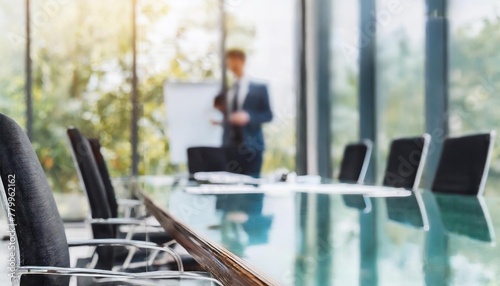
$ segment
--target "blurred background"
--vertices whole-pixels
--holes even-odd
[[[32,0],[30,11],[31,79],[26,76],[26,4],[0,1],[0,28],[2,32],[0,48],[0,111],[14,118],[21,124],[27,125],[26,85],[28,80],[32,91],[32,119],[29,124],[32,142],[54,190],[61,199],[61,212],[69,219],[77,219],[85,214],[85,207],[66,138],[66,128],[71,125],[79,127],[84,134],[100,138],[113,177],[130,176],[132,167],[131,144],[132,85],[136,85],[139,101],[139,154],[138,171],[140,175],[170,174],[175,171],[169,160],[169,140],[167,132],[163,86],[166,81],[199,82],[221,80],[221,49],[223,16],[227,31],[226,46],[247,47],[249,55],[249,73],[269,82],[275,114],[275,122],[267,128],[268,150],[264,170],[273,170],[279,167],[294,169],[295,143],[294,131],[295,107],[294,37],[295,5],[290,1],[228,1],[224,6],[225,16],[221,12],[221,2],[217,0],[160,1],[152,0],[125,1],[121,0],[80,0],[62,1]],[[137,60],[137,84],[132,78],[134,52]],[[136,25],[136,37],[134,42],[133,35],[134,20]],[[132,5],[136,5],[135,21]],[[281,11],[280,17],[276,17],[276,11]]]
[[[113,177],[130,176],[132,167],[131,129],[133,102],[130,95],[137,89],[139,138],[137,143],[139,159],[137,169],[140,175],[170,174],[178,170],[170,163],[164,99],[162,89],[165,81],[205,82],[222,80],[222,47],[246,47],[249,55],[249,73],[269,82],[275,120],[265,128],[268,145],[263,172],[281,168],[294,169],[296,148],[296,113],[301,107],[296,105],[298,63],[296,59],[297,50],[298,4],[289,0],[227,0],[223,3],[218,0],[134,0],[30,0],[30,25],[26,21],[26,3],[0,0],[0,63],[0,111],[14,118],[26,127],[54,190],[67,201],[82,202],[77,179],[67,144],[65,130],[70,124],[79,127],[84,133],[101,139]],[[500,98],[493,96],[499,85],[500,69],[497,47],[500,37],[500,5],[492,0],[469,1],[453,0],[448,3],[449,23],[449,127],[451,136],[498,128]],[[376,45],[376,77],[378,144],[377,153],[384,159],[392,138],[420,134],[425,131],[425,41],[426,1],[405,1],[399,13],[390,16],[387,21],[379,20]],[[359,121],[358,102],[359,70],[360,6],[357,1],[330,0],[329,65],[331,116],[331,152],[333,165],[338,164],[345,144],[359,139]],[[486,195],[497,193],[493,186],[500,182],[500,162],[496,148]],[[86,211],[73,207],[60,210],[69,218],[77,218]],[[381,14],[392,1],[376,0],[377,10]],[[27,48],[31,59],[29,73],[27,69]],[[26,98],[27,86],[30,91],[30,102]],[[378,160],[379,168],[383,168],[384,160]],[[135,69],[138,81],[132,78]]]
[[[222,56],[224,49],[244,46],[248,53],[248,73],[269,83],[275,119],[265,127],[267,147],[263,173],[270,172],[279,168],[296,169],[303,149],[298,150],[301,118],[308,107],[298,98],[303,94],[301,73],[304,68],[301,39],[310,44],[310,39],[301,34],[301,7],[310,1],[272,0],[32,0],[20,1],[0,0],[0,112],[12,117],[26,128],[56,196],[60,212],[66,221],[82,221],[88,210],[66,140],[66,127],[75,125],[87,136],[100,138],[111,174],[118,181],[131,175],[170,175],[185,171],[185,166],[175,166],[171,163],[163,88],[165,82],[205,82],[222,81],[224,69]],[[443,14],[434,15],[431,9],[434,0],[374,0],[375,8],[365,13],[367,1],[318,0],[327,10],[318,42],[328,56],[317,60],[325,70],[320,76],[328,85],[317,92],[328,98],[326,130],[328,161],[333,167],[326,176],[335,176],[345,144],[360,140],[363,113],[360,115],[362,76],[360,65],[363,50],[372,42],[374,62],[373,86],[375,97],[373,124],[376,128],[375,156],[379,159],[372,178],[381,178],[390,142],[393,138],[420,135],[428,130],[425,122],[435,114],[426,110],[426,99],[439,96],[428,92],[429,72],[444,63],[447,77],[441,80],[446,90],[446,113],[436,115],[445,125],[442,131],[452,136],[500,129],[500,97],[496,94],[500,86],[500,2],[492,0],[448,0]],[[425,232],[384,221],[379,212],[377,219],[380,231],[381,280],[383,285],[420,285],[423,280],[420,261]],[[491,246],[453,235],[449,243],[451,267],[450,285],[496,285],[500,268],[495,262],[484,266],[478,256],[489,253],[492,262],[499,255],[491,252]],[[333,226],[340,234],[334,242],[338,256],[334,263],[344,266],[345,273],[337,273],[339,282],[359,270],[357,258],[360,228],[355,224],[358,213],[346,208],[338,198],[331,205],[338,210]],[[429,40],[427,27],[432,17],[446,17],[448,27],[442,39],[446,45],[446,58],[426,64],[426,45],[434,46],[435,42]],[[500,210],[494,197],[500,195],[500,149],[497,142],[485,193],[496,230],[500,230]],[[377,24],[376,39],[363,24],[371,21]],[[137,146],[137,162],[133,161],[133,145]],[[138,138],[132,135],[136,123],[138,127]],[[405,253],[402,258],[393,253]]]

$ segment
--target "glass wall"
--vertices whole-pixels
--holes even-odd
[[[263,173],[275,170],[279,168],[295,169],[295,106],[296,102],[295,65],[294,61],[296,40],[295,36],[296,6],[293,1],[285,0],[255,0],[253,1],[227,1],[226,8],[228,15],[228,36],[226,46],[230,48],[243,48],[249,52],[247,73],[251,77],[268,84],[274,116],[273,123],[265,125],[265,135],[267,147],[263,167]]]
[[[334,166],[334,170],[338,173],[338,167],[342,158],[345,145],[350,143],[359,141],[359,121],[358,98],[359,70],[359,17],[359,5],[357,1],[332,1],[332,21],[331,66],[332,122],[331,121],[333,149],[332,153]]]
[[[33,33],[32,42],[34,109],[34,147],[53,189],[57,194],[56,199],[60,198],[59,209],[65,219],[80,218],[85,214],[86,200],[81,199],[82,194],[66,135],[66,128],[74,126],[80,129],[84,135],[99,138],[104,146],[108,147],[106,152],[110,171],[112,176],[128,175],[130,171],[130,96],[131,92],[130,77],[132,53],[131,22],[131,1],[102,1],[98,0],[56,1],[34,0],[32,4],[32,17],[31,26]]]
[[[450,52],[449,61],[450,133],[456,136],[487,131],[500,129],[500,115],[497,110],[500,105],[500,99],[497,95],[497,91],[500,87],[500,55],[498,51],[500,19],[500,2],[489,0],[475,1],[475,2],[455,0],[449,2],[449,11],[450,25],[449,42]],[[500,183],[500,164],[499,155],[500,150],[497,139],[497,144],[495,148],[485,196],[496,195],[500,193],[496,186]]]
[[[457,136],[493,130],[500,131],[500,116],[498,112],[500,101],[497,92],[500,88],[500,55],[498,47],[500,40],[500,2],[492,0],[470,1],[454,0],[449,2],[448,12],[450,21],[449,38],[449,85],[450,132],[452,136]],[[478,255],[478,253],[487,253],[494,257],[498,257],[500,253],[489,244],[467,239],[458,235],[451,235],[450,240],[450,279],[452,283],[474,285],[495,284],[500,278],[497,264],[487,255]],[[500,215],[495,197],[499,195],[500,171],[499,149],[498,138],[494,151],[489,176],[485,192],[496,237],[500,235],[500,221],[497,219]]]
[[[24,5],[12,5],[10,1],[0,1],[0,30],[3,34],[0,38],[0,61],[2,64],[0,71],[0,112],[15,119],[20,124],[24,127],[25,121],[25,49],[26,44],[25,13]]]
[[[0,38],[0,63],[2,63],[0,70],[0,113],[4,114],[15,119],[24,129],[25,121],[25,71],[25,47],[26,43],[25,22],[25,10],[23,5],[12,5],[12,1],[6,0],[0,0],[0,31],[2,31]],[[8,278],[8,265],[7,258],[0,262],[0,284],[6,284],[11,282]],[[3,208],[0,212],[0,233],[2,236],[7,234],[9,227]],[[0,256],[6,258],[9,254],[7,244],[0,246]]]
[[[377,183],[380,183],[386,167],[387,157],[391,141],[396,138],[421,136],[425,131],[425,84],[424,77],[426,4],[424,0],[410,1],[376,0],[377,12],[376,16],[377,28],[376,81],[376,91],[378,103],[378,170]],[[401,224],[384,219],[379,239],[385,243],[379,243],[379,284],[384,285],[420,285],[425,284],[422,273],[425,232],[418,228]],[[382,217],[386,218],[386,211],[383,205],[379,205]],[[400,257],[403,252],[405,257]]]
[[[33,145],[60,204],[60,210],[65,218],[74,219],[83,217],[86,208],[66,137],[66,130],[70,125],[79,128],[85,136],[100,138],[112,177],[128,176],[131,168],[130,143],[133,41],[132,1],[66,1],[32,0],[31,14],[33,77],[33,104],[34,108]],[[139,94],[140,108],[140,174],[167,174],[178,170],[171,165],[169,155],[169,140],[166,135],[163,83],[167,81],[221,81],[220,38],[220,1],[163,1],[139,0],[137,22]],[[244,47],[249,53],[248,74],[269,84],[276,119],[265,127],[268,149],[264,165],[264,172],[281,167],[293,170],[295,149],[295,88],[294,51],[295,5],[289,1],[226,2],[228,47]],[[0,25],[6,32],[0,50],[5,66],[0,73],[1,100],[0,110],[25,125],[25,92],[24,47],[26,43],[24,18],[25,6],[2,3]],[[275,41],[275,34],[280,34],[281,41]],[[275,17],[277,11],[281,11],[280,17]],[[274,69],[268,69],[271,62]]]
[[[331,105],[332,154],[334,177],[338,176],[339,169],[343,154],[344,148],[347,144],[359,141],[359,121],[358,98],[359,70],[359,12],[360,7],[358,1],[333,0],[331,7],[332,11],[331,34],[331,61],[330,65],[331,77]],[[332,277],[334,277],[334,285],[348,285],[353,277],[359,276],[360,266],[359,210],[345,207],[343,200],[338,196],[332,196],[330,207],[336,211],[332,213],[333,231],[336,235],[332,238],[334,250],[333,249]],[[337,271],[341,267],[344,271]]]
[[[140,102],[142,113],[140,124],[140,151],[141,159],[140,174],[166,174],[174,172],[176,168],[172,165],[169,152],[168,126],[166,122],[166,105],[163,92],[163,86],[165,82],[219,82],[221,78],[220,41],[221,37],[219,0],[161,1],[139,0],[138,5],[138,67]]]
[[[425,130],[425,113],[424,104],[425,100],[424,79],[425,39],[425,0],[405,1],[377,0],[377,44],[376,67],[376,91],[378,102],[378,118],[379,168],[379,177],[384,173],[388,151],[391,141],[396,138],[411,136],[412,137],[422,135]]]
[[[220,43],[221,37],[220,0],[164,1],[157,2],[139,0],[138,35],[138,50],[140,90],[140,102],[142,106],[141,133],[141,174],[164,174],[176,170],[171,164],[168,153],[169,149],[167,134],[166,118],[162,87],[165,82],[221,82],[221,52]],[[273,123],[265,125],[267,149],[263,170],[264,173],[280,168],[294,169],[295,143],[295,116],[294,49],[295,5],[289,1],[253,1],[249,2],[235,1],[228,1],[225,6],[227,35],[226,48],[242,48],[248,52],[247,71],[250,77],[268,84],[275,116]],[[282,12],[278,18],[274,12],[278,10]],[[280,35],[280,41],[275,40],[276,33]]]

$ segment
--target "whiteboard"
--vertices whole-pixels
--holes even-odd
[[[170,144],[170,151],[171,163],[176,165],[187,163],[187,149],[190,147],[204,146],[209,147],[218,147],[222,145],[222,137],[223,131],[221,126],[212,124],[211,120],[221,121],[223,116],[220,112],[213,108],[213,103],[214,99],[220,91],[221,84],[217,82],[201,83],[176,83],[168,82],[164,84],[164,94],[167,116],[167,133]]]

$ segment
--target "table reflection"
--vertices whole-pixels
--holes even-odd
[[[488,209],[484,197],[479,196],[447,195],[440,194],[435,195],[440,211],[442,220],[445,228],[448,232],[465,236],[477,240],[487,242],[494,242],[494,230]]]
[[[348,207],[356,209],[365,213],[369,213],[371,211],[372,207],[371,201],[369,198],[362,195],[342,195],[343,200],[345,205]]]
[[[419,191],[414,191],[410,197],[390,198],[386,198],[386,202],[388,217],[390,220],[414,227],[421,228],[425,230],[429,230],[429,224],[427,212],[424,205],[421,192]]]
[[[245,249],[249,246],[266,244],[269,239],[269,233],[273,219],[273,215],[262,215],[264,194],[238,194],[236,195],[220,195],[216,196],[216,209],[222,214],[220,227],[221,231],[222,244],[232,250],[234,254],[243,257],[245,256]]]
[[[184,192],[182,186],[171,188],[156,188],[149,193],[174,216],[191,227],[196,233],[224,247],[275,280],[281,285],[456,285],[463,275],[482,277],[467,285],[494,285],[500,278],[500,248],[495,245],[495,235],[489,212],[496,213],[497,198],[435,194],[428,190],[419,190],[408,197],[368,198],[373,208],[368,213],[361,211],[363,206],[357,209],[345,204],[345,196],[338,194],[293,193],[267,194],[196,195]],[[360,203],[365,201],[362,196],[352,196]],[[486,208],[485,200],[490,205],[490,211]]]

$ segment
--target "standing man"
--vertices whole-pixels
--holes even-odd
[[[235,77],[235,81],[227,92],[226,107],[226,118],[224,126],[223,145],[234,150],[234,156],[231,161],[229,167],[231,171],[259,178],[263,161],[263,153],[265,148],[264,137],[262,129],[262,124],[271,121],[273,116],[269,101],[268,89],[265,84],[254,82],[245,73],[246,54],[243,50],[233,49],[226,52],[226,61],[227,67]]]

